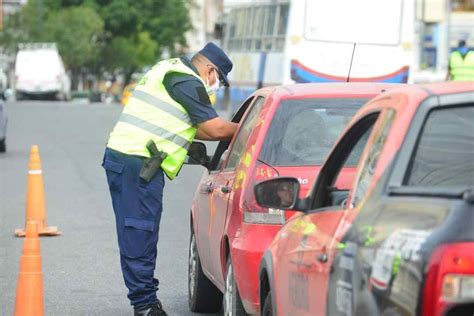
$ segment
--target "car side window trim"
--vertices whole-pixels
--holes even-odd
[[[393,122],[396,116],[396,112],[393,108],[388,108],[382,112],[382,113],[375,124],[374,129],[369,137],[373,137],[373,141],[365,157],[360,157],[366,159],[363,161],[359,161],[356,180],[354,185],[350,191],[349,202],[351,207],[355,207],[366,197],[368,188],[369,188],[376,171],[379,159],[384,147]]]
[[[220,172],[225,162],[221,163],[220,162],[222,156],[226,150],[230,148],[231,140],[221,140],[218,145],[211,161],[211,169],[210,173]],[[238,123],[242,120],[247,109],[251,108],[253,104],[258,97],[253,95],[246,100],[233,117],[232,122]],[[219,163],[221,164],[219,168]]]
[[[258,111],[257,116],[265,103],[266,100],[264,96],[260,95],[257,95],[252,103],[247,110],[243,117],[238,130],[233,138],[232,142],[228,148],[229,152],[223,164],[222,172],[234,170],[238,166],[238,162],[242,156],[245,146],[239,154],[239,158],[234,166],[229,166],[229,161],[232,156],[232,152],[235,148],[236,144],[243,132],[243,129],[253,111]],[[251,131],[247,136],[247,140],[250,135]],[[256,107],[259,106],[259,108]]]

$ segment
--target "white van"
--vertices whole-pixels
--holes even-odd
[[[19,50],[16,57],[15,70],[15,87],[17,100],[24,99],[31,97],[52,97],[61,100],[70,100],[70,79],[65,70],[63,62],[59,54],[55,43],[28,43],[19,45]]]

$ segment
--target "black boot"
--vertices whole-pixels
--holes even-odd
[[[157,302],[157,303],[141,307],[134,310],[134,316],[167,316],[167,313],[163,310],[162,305],[160,301]]]

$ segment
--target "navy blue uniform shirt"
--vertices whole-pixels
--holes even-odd
[[[167,91],[172,98],[186,109],[193,124],[196,125],[217,117],[218,115],[211,104],[209,97],[204,86],[201,81],[194,76],[180,73],[171,73],[164,76],[163,83]],[[197,70],[189,60],[183,57],[181,61],[199,75]]]

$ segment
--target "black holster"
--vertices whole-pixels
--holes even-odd
[[[143,165],[140,171],[139,176],[140,178],[148,183],[155,175],[161,167],[162,162],[166,159],[167,153],[158,150],[154,141],[150,140],[147,144],[146,147],[150,153],[151,157],[144,159]]]

